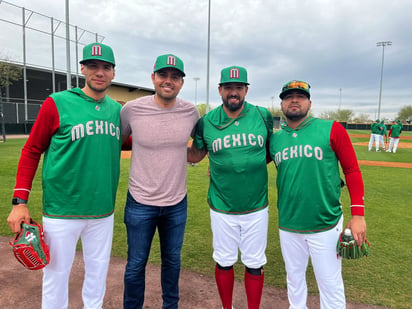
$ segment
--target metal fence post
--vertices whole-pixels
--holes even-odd
[[[6,138],[5,125],[3,109],[3,103],[1,95],[0,96],[0,115],[2,124],[1,124],[3,140],[3,143],[6,142]]]

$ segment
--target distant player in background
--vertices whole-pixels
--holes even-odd
[[[396,153],[400,139],[400,135],[402,131],[403,126],[401,122],[398,120],[396,123],[391,126],[389,131],[388,135],[390,138],[390,143],[387,152],[391,152]]]
[[[120,169],[120,150],[121,146],[120,115],[121,105],[107,96],[106,93],[115,75],[115,61],[113,51],[109,46],[99,43],[93,43],[84,47],[80,70],[85,77],[85,86],[52,94],[44,101],[29,137],[23,148],[18,167],[13,199],[13,209],[7,220],[13,232],[18,232],[22,221],[30,221],[30,214],[27,205],[33,180],[42,154],[44,153],[42,181],[43,189],[43,223],[45,240],[50,249],[50,264],[43,269],[42,309],[68,308],[68,290],[69,278],[79,238],[81,239],[85,269],[85,274],[82,293],[84,308],[102,308],[106,285],[106,278],[110,259],[114,221],[113,216]]]
[[[378,119],[373,123],[371,125],[371,132],[370,139],[368,147],[368,151],[371,151],[373,146],[373,143],[375,143],[376,152],[378,152],[380,151],[379,146],[380,148],[380,134],[379,134],[382,129],[380,126],[380,120]]]
[[[237,262],[239,249],[241,254],[241,259],[245,267],[244,279],[248,305],[248,309],[259,309],[264,281],[263,267],[266,263],[266,257],[265,252],[267,243],[268,221],[268,179],[266,157],[266,145],[273,131],[273,118],[267,109],[255,106],[245,101],[248,90],[247,72],[245,68],[237,66],[233,66],[222,69],[219,90],[223,104],[206,114],[198,123],[195,137],[191,148],[188,153],[188,162],[199,162],[207,153],[209,157],[210,169],[210,182],[207,200],[210,206],[211,225],[213,236],[213,258],[216,263],[215,270],[215,277],[223,308],[232,309],[232,298],[234,283],[234,274],[233,265]]]
[[[386,150],[385,139],[386,137],[387,139],[387,129],[383,119],[380,123],[379,126],[379,130],[378,135],[379,133],[379,146],[381,146],[384,151]]]
[[[184,68],[183,61],[175,55],[167,54],[157,57],[151,77],[155,90],[154,96],[146,96],[127,102],[123,107],[121,113],[122,133],[124,142],[132,135],[132,155],[130,168],[129,183],[124,218],[127,232],[128,254],[124,278],[124,308],[142,309],[144,304],[145,282],[145,273],[153,238],[157,229],[160,241],[161,263],[161,280],[163,308],[177,309],[179,300],[179,282],[181,262],[181,255],[187,218],[187,143],[199,118],[199,114],[195,105],[177,97],[184,84]]]
[[[342,168],[350,196],[352,217],[345,227],[350,228],[358,245],[366,241],[366,224],[364,218],[364,189],[362,177],[351,141],[344,127],[338,122],[314,118],[308,114],[311,107],[309,83],[301,81],[291,81],[283,86],[280,94],[282,111],[287,119],[287,126],[273,134],[270,141],[270,154],[277,168],[277,180],[279,231],[281,249],[287,273],[287,285],[290,308],[306,308],[307,296],[306,273],[309,257],[312,264],[320,293],[320,308],[325,309],[346,309],[343,281],[341,271],[341,258],[337,256],[336,247],[343,225],[342,205],[340,199],[342,181],[340,177],[339,162]]]

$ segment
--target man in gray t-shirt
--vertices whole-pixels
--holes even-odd
[[[152,80],[155,90],[155,94],[127,102],[121,111],[122,138],[124,143],[131,135],[132,139],[132,155],[130,169],[129,183],[124,220],[127,229],[128,247],[128,256],[124,280],[125,287],[124,294],[124,308],[142,308],[144,301],[145,279],[145,269],[149,255],[153,237],[157,228],[159,234],[162,260],[161,279],[163,307],[178,309],[179,294],[178,283],[180,272],[180,256],[187,217],[186,176],[187,154],[187,143],[199,118],[199,114],[194,104],[176,97],[184,84],[184,72],[182,60],[171,54],[159,56],[156,61],[152,75]]]

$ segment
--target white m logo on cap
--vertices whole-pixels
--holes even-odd
[[[232,68],[230,71],[229,76],[232,80],[232,78],[239,79],[239,69],[237,68]]]
[[[102,47],[99,45],[92,45],[91,48],[91,56],[102,56]]]
[[[176,65],[176,58],[173,56],[167,56],[166,64],[169,65],[177,66]]]

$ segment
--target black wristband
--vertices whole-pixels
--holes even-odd
[[[17,197],[14,197],[12,200],[12,205],[27,204],[27,200],[24,200]]]

